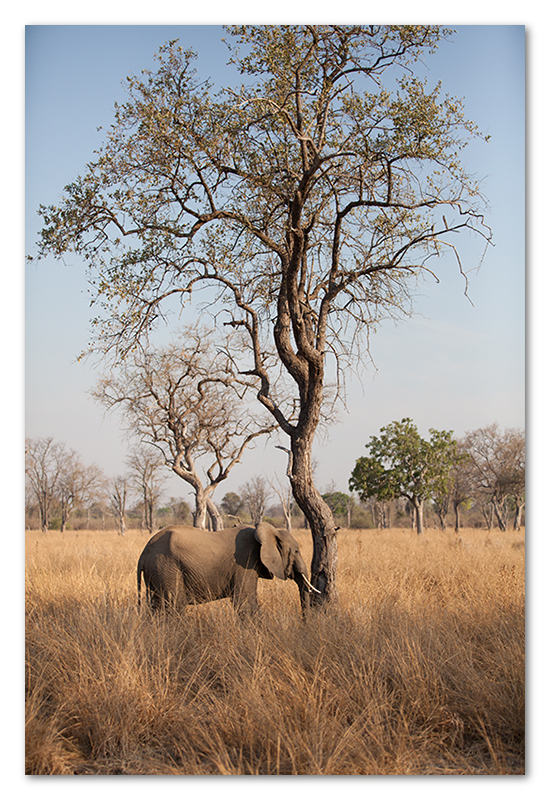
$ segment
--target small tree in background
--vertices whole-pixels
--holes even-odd
[[[162,489],[167,477],[160,472],[164,466],[164,460],[160,453],[151,452],[151,448],[142,446],[134,448],[130,455],[128,462],[130,469],[131,481],[136,492],[141,497],[142,513],[142,528],[147,529],[151,534],[156,526],[155,519],[155,512],[162,494]]]
[[[106,479],[101,469],[94,464],[85,467],[76,453],[72,450],[67,456],[60,478],[58,492],[58,497],[61,516],[61,531],[65,530],[70,513],[76,506],[80,505],[88,509],[94,504],[101,505],[105,499]]]
[[[275,481],[269,481],[270,488],[274,491],[278,498],[280,503],[280,507],[285,520],[286,528],[289,533],[292,531],[292,515],[295,505],[291,484],[279,480]]]
[[[347,516],[347,527],[351,527],[351,513],[354,503],[353,498],[348,494],[338,491],[331,490],[331,491],[324,493],[322,496],[334,515],[343,516]]]
[[[507,530],[509,513],[513,508],[514,516],[514,529],[519,529],[525,500],[525,434],[523,430],[508,428],[502,431],[497,423],[494,423],[467,433],[463,440],[463,446],[471,460],[470,472],[476,499],[482,509],[489,529],[492,527],[493,512],[496,516],[501,531]]]
[[[452,468],[457,456],[457,443],[452,438],[452,431],[438,431],[430,428],[430,441],[421,438],[411,418],[405,418],[400,422],[395,421],[382,428],[380,437],[372,436],[366,447],[370,456],[358,458],[349,483],[350,491],[357,491],[363,502],[374,496],[381,500],[389,500],[405,496],[414,509],[417,534],[423,534],[423,502],[431,496],[448,493],[451,480]]]
[[[192,513],[189,504],[182,498],[170,497],[168,504],[175,522],[180,523],[189,524],[190,518],[192,522]]]
[[[220,504],[221,509],[225,515],[239,519],[239,513],[243,507],[243,502],[240,496],[234,492],[227,492],[224,496]]]
[[[111,480],[109,487],[109,497],[110,505],[117,527],[119,535],[124,536],[126,529],[125,515],[126,513],[126,506],[128,495],[128,480],[124,477],[119,476]]]
[[[25,445],[26,450],[25,454],[26,460],[25,469],[27,481],[30,491],[36,500],[39,513],[40,527],[45,532],[49,527],[52,506],[56,500],[60,480],[68,455],[64,444],[55,442],[52,437],[40,437],[33,439],[27,439]]]
[[[240,490],[243,498],[243,502],[247,509],[251,517],[252,524],[259,524],[262,520],[269,497],[268,485],[265,479],[261,476],[256,476],[242,486]]]

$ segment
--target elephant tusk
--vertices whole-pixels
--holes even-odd
[[[305,575],[302,575],[305,584],[310,592],[314,592],[318,594],[322,593],[314,587],[309,581]]]

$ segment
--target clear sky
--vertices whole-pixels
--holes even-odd
[[[466,113],[492,141],[473,144],[463,157],[468,171],[483,178],[494,242],[477,272],[481,251],[479,242],[463,241],[464,266],[470,273],[469,302],[455,262],[449,257],[437,267],[440,283],[426,282],[420,289],[416,305],[418,316],[397,326],[386,323],[372,339],[371,347],[376,369],[367,370],[361,382],[349,380],[347,411],[316,448],[317,483],[321,491],[333,482],[344,492],[356,459],[364,453],[364,445],[385,423],[411,416],[424,436],[430,427],[454,430],[457,436],[495,421],[505,427],[524,427],[525,174],[524,106],[525,102],[524,35],[523,26],[460,26],[451,41],[442,43],[436,55],[426,57],[424,69],[430,83],[442,79],[444,91],[464,99]],[[39,25],[26,28],[26,252],[32,254],[40,225],[37,205],[56,203],[65,185],[82,172],[103,138],[97,127],[110,125],[114,100],[124,100],[123,78],[153,65],[153,54],[166,40],[175,38],[199,51],[198,72],[220,84],[228,81],[227,53],[219,26],[149,26]],[[101,371],[92,362],[76,363],[76,357],[89,341],[89,298],[82,264],[72,255],[60,263],[51,258],[26,268],[26,436],[52,436],[78,451],[86,463],[96,462],[109,477],[123,472],[127,446],[115,416],[105,418],[103,410],[87,394]],[[218,502],[226,491],[234,490],[255,474],[284,477],[285,457],[271,442],[248,455],[215,497]],[[168,494],[188,496],[185,484],[174,477],[169,484]]]

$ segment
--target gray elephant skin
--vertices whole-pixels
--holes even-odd
[[[240,614],[258,611],[257,586],[259,578],[270,580],[275,577],[282,580],[293,579],[298,586],[302,613],[309,607],[309,592],[319,593],[308,581],[306,567],[297,542],[290,533],[275,529],[270,523],[262,522],[254,527],[238,527],[212,532],[185,526],[173,526],[162,529],[149,540],[139,559],[137,570],[138,606],[140,599],[142,574],[150,607],[181,610],[188,604],[200,604],[223,598],[230,597],[235,608]]]

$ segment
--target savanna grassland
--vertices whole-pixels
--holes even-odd
[[[524,533],[463,530],[459,542],[453,534],[429,530],[421,539],[410,531],[340,531],[338,576],[340,599],[338,607],[300,619],[297,587],[292,582],[260,581],[261,618],[240,623],[226,600],[190,609],[180,616],[154,617],[136,607],[135,565],[148,537],[134,531],[121,538],[114,532],[26,532],[26,616],[27,620],[26,711],[26,774],[297,774],[301,775],[524,774]],[[312,552],[309,533],[295,532],[308,563]]]

